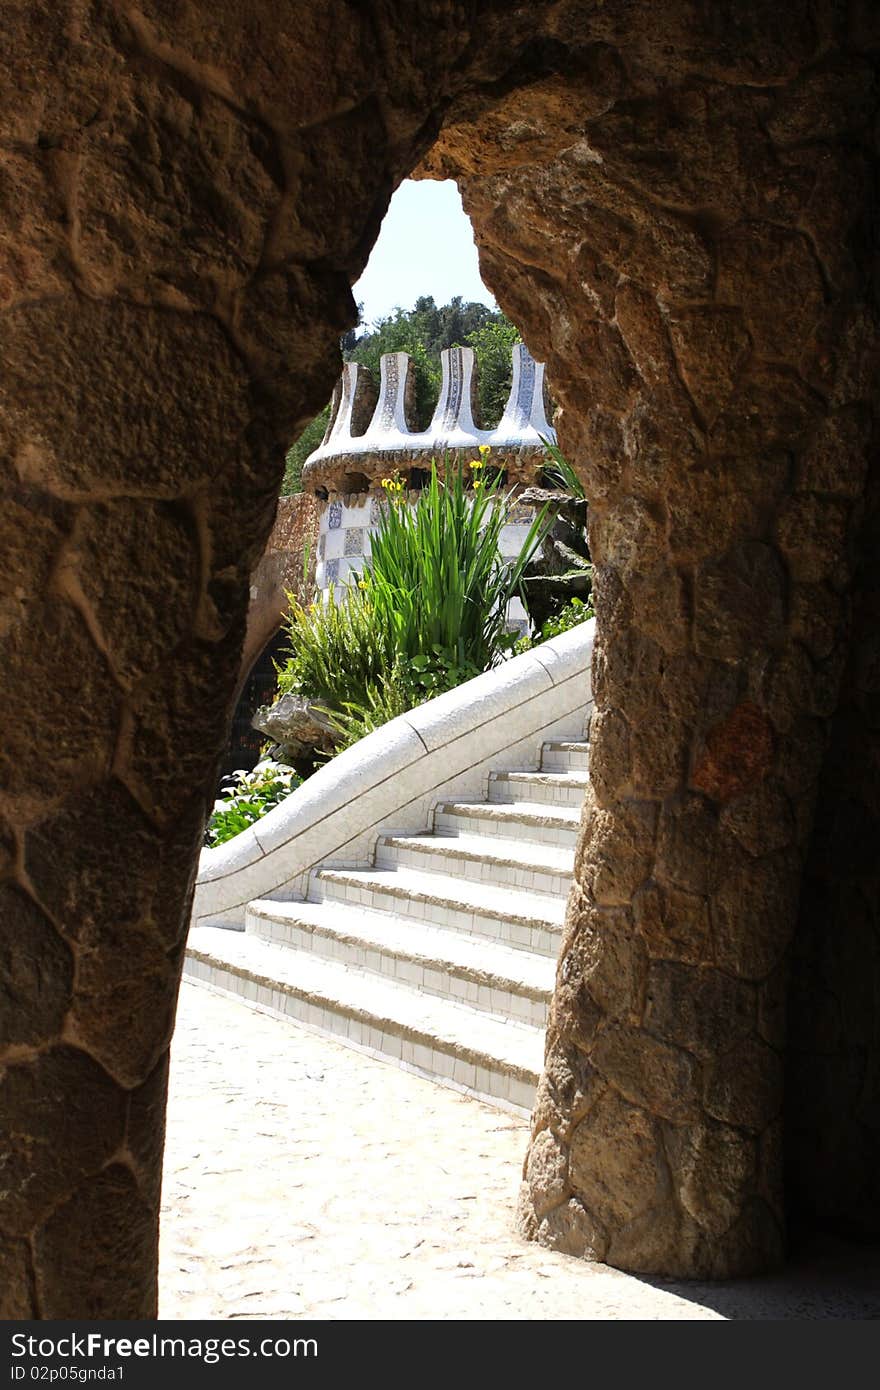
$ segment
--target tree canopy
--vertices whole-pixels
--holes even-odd
[[[427,429],[439,391],[441,380],[440,352],[452,346],[472,346],[477,362],[478,424],[485,429],[496,425],[501,417],[511,385],[511,347],[522,339],[517,329],[502,313],[478,302],[465,302],[457,295],[446,306],[437,306],[432,296],[421,296],[410,311],[399,308],[363,332],[353,328],[339,341],[344,361],[357,361],[374,372],[378,381],[381,355],[401,350],[410,354],[415,372],[417,427]],[[329,417],[329,403],[309,425],[288,452],[283,493],[299,491],[302,468],[306,458],[321,442]]]

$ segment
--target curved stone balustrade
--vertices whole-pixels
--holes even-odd
[[[590,669],[596,621],[590,620],[389,722],[334,758],[259,822],[221,846],[202,852],[192,914],[193,924],[243,929],[247,904],[255,898],[300,899],[307,896],[310,873],[321,865],[354,866],[371,864],[378,835],[383,831],[412,832],[427,827],[434,805],[446,799],[484,794],[489,772],[501,762],[512,768],[538,767],[542,743],[550,739],[580,737],[591,701]]]
[[[371,373],[357,363],[346,364],[334,395],[330,421],[321,445],[308,457],[302,473],[305,489],[345,493],[356,492],[390,468],[463,452],[473,457],[480,446],[487,445],[498,462],[508,469],[512,482],[531,482],[543,458],[542,438],[555,441],[555,432],[547,417],[544,389],[544,364],[535,361],[523,343],[512,347],[512,385],[502,418],[496,428],[484,430],[475,426],[475,354],[470,347],[454,347],[441,352],[442,382],[438,402],[427,431],[413,430],[414,372],[407,352],[383,354],[378,399]]]

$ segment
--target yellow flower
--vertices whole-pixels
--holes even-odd
[[[381,485],[386,492],[391,497],[398,497],[405,491],[405,483],[398,472],[392,477],[388,477],[381,479]]]
[[[478,451],[481,456],[484,464],[490,452],[490,446],[485,443],[478,446]]]

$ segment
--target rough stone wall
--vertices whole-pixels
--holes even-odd
[[[348,285],[361,270],[392,188],[425,153],[453,102],[461,118],[439,152],[465,181],[489,281],[549,366],[563,407],[562,442],[581,463],[592,503],[601,644],[595,670],[594,801],[587,810],[528,1172],[524,1227],[547,1243],[633,1268],[720,1274],[758,1267],[781,1250],[779,1128],[785,964],[815,789],[845,653],[850,552],[871,440],[875,329],[866,239],[877,40],[868,3],[693,5],[684,0],[504,4],[483,0],[308,4],[221,0],[24,0],[2,7],[0,218],[0,631],[4,724],[0,760],[0,1110],[8,1126],[0,1160],[0,1316],[152,1315],[166,1073],[193,866],[236,686],[251,575],[271,527],[286,443],[328,396],[338,369],[337,335],[355,319]]]
[[[3,735],[0,751],[0,949],[2,1024],[0,1107],[7,1128],[1,1159],[0,1316],[138,1316],[155,1312],[155,1263],[166,1073],[193,871],[219,753],[225,741],[244,635],[249,579],[271,528],[287,444],[328,397],[339,370],[338,335],[356,320],[349,285],[361,270],[393,187],[424,152],[472,42],[467,12],[453,3],[369,6],[143,0],[139,7],[103,0],[27,0],[1,8],[0,476],[3,488],[0,611]]]
[[[875,725],[877,592],[867,572],[862,641],[854,655],[847,706],[828,741],[850,637],[853,580],[868,468],[876,453],[877,323],[871,276],[877,34],[845,7],[746,6],[703,28],[692,10],[664,6],[655,34],[636,32],[639,7],[609,5],[584,20],[584,43],[558,73],[447,127],[422,172],[461,177],[487,280],[553,373],[561,445],[578,465],[588,494],[598,627],[591,778],[520,1207],[521,1230],[549,1246],[639,1271],[718,1277],[745,1274],[781,1260],[784,1248],[782,1121],[786,998],[802,871],[808,865],[798,941],[787,1155],[792,1197],[808,1214],[849,1212],[852,1228],[878,1222],[876,741],[865,762],[865,736]],[[811,845],[813,809],[824,762],[822,809]]]
[[[246,632],[240,665],[239,688],[246,679],[253,665],[277,630],[288,609],[287,594],[294,593],[301,603],[308,604],[313,596],[318,543],[318,510],[314,499],[305,492],[279,498],[275,521],[263,554],[251,577]]]
[[[802,887],[799,925],[794,945],[786,1060],[786,1200],[794,1218],[802,1223],[865,1239],[880,1235],[880,876],[880,806],[877,801],[880,769],[880,723],[878,719],[880,608],[877,568],[880,557],[880,511],[876,475],[869,490],[852,605],[853,636],[838,709],[831,727]]]

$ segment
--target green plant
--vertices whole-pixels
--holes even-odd
[[[413,506],[407,504],[398,481],[384,480],[389,503],[371,540],[371,558],[360,583],[380,622],[390,634],[394,653],[409,664],[426,696],[435,694],[496,665],[514,642],[507,630],[507,607],[514,594],[521,594],[523,571],[542,538],[547,509],[536,516],[518,556],[512,561],[501,557],[499,544],[508,509],[508,498],[501,493],[501,476],[486,480],[486,452],[470,464],[470,488],[461,465],[445,465],[443,481],[433,461],[430,479]]]
[[[352,745],[367,734],[420,703],[424,698],[424,691],[414,678],[414,668],[409,667],[398,657],[380,685],[368,684],[360,698],[344,701],[341,708],[330,712],[330,721],[339,734],[339,752]]]
[[[512,350],[514,345],[522,341],[521,336],[516,327],[501,315],[497,315],[468,334],[465,342],[474,349],[477,365],[477,393],[480,421],[484,429],[495,425],[500,421],[509,395],[512,378]]]
[[[399,714],[491,668],[511,649],[514,639],[507,629],[507,607],[514,594],[521,593],[523,569],[541,540],[546,512],[538,514],[516,559],[503,559],[499,550],[500,532],[507,518],[508,499],[501,492],[500,476],[487,481],[485,452],[466,470],[445,464],[443,480],[432,462],[431,479],[414,504],[409,504],[400,477],[384,479],[387,502],[371,540],[371,557],[357,585],[351,585],[340,602],[332,590],[327,601],[304,607],[289,593],[288,657],[278,676],[279,694],[299,693],[327,713],[344,747]]]
[[[205,844],[210,847],[215,847],[236,836],[275,807],[301,783],[302,779],[291,769],[266,759],[252,771],[239,770],[225,778],[222,795],[216,800],[205,831]]]
[[[543,436],[539,436],[550,461],[544,467],[544,475],[548,484],[568,493],[571,497],[582,500],[586,497],[582,482],[571,464],[562,453],[557,444],[551,442]]]
[[[590,603],[585,603],[574,596],[557,614],[552,616],[545,621],[537,637],[524,636],[517,640],[513,649],[514,654],[518,655],[580,624],[593,616],[593,609]]]
[[[390,632],[382,627],[372,606],[366,601],[362,589],[346,590],[346,601],[338,602],[332,587],[327,602],[314,602],[306,609],[293,594],[287,594],[289,607],[286,629],[288,640],[288,658],[278,672],[278,694],[297,693],[330,710],[342,709],[347,703],[363,700],[366,690],[380,684],[393,663],[394,651]]]
[[[574,596],[559,613],[547,619],[541,628],[541,640],[545,641],[573,628],[593,616],[593,607]]]

